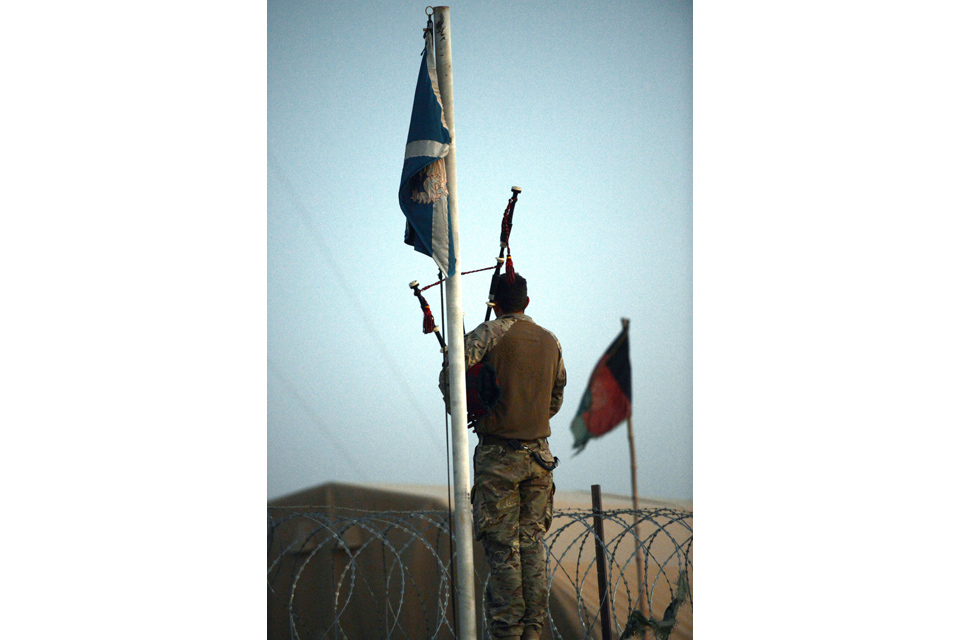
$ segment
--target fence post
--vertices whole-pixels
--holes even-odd
[[[595,540],[600,611],[601,617],[601,628],[603,640],[612,640],[611,631],[610,606],[608,598],[608,583],[604,536],[600,485],[591,485],[594,520]]]

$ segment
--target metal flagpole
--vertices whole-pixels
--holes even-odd
[[[457,202],[456,147],[452,77],[452,54],[449,15],[449,6],[434,7],[436,65],[439,89],[445,122],[450,135],[449,151],[445,161],[447,177],[449,225],[451,237],[451,250],[456,259],[455,267],[446,281],[448,354],[450,394],[451,433],[453,446],[455,525],[457,556],[456,577],[459,600],[459,637],[465,640],[476,640],[476,607],[474,586],[473,537],[472,511],[469,499],[470,487],[470,475],[467,426],[466,389],[463,334],[463,318],[461,288],[461,267]]]
[[[635,516],[634,528],[636,537],[635,542],[636,555],[635,561],[638,579],[640,608],[641,613],[646,619],[650,620],[650,609],[647,600],[647,593],[643,568],[645,561],[641,552],[641,545],[639,540],[640,530],[637,516]],[[632,421],[632,410],[627,422],[629,443],[631,459],[632,499],[634,512],[639,511],[638,494],[636,476],[636,462]]]
[[[632,419],[632,405],[627,418],[627,429],[631,462],[632,503],[635,512],[639,510],[637,483],[637,469]],[[635,561],[638,577],[640,608],[641,613],[646,619],[650,620],[650,614],[644,580],[643,569],[644,559],[641,553],[639,538],[635,538],[635,546],[636,550]],[[623,329],[628,331],[629,325],[629,319],[621,318]],[[635,515],[634,531],[636,536],[640,535],[638,521]],[[644,637],[646,632],[644,629]]]

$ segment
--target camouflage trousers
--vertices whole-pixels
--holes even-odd
[[[516,451],[505,444],[479,444],[474,453],[475,484],[471,495],[476,539],[482,542],[490,575],[485,595],[487,619],[492,635],[498,638],[520,637],[526,627],[537,638],[545,620],[548,601],[545,551],[542,542],[552,520],[554,487],[552,473],[538,464],[529,451]],[[523,443],[549,461],[553,459],[545,439]]]

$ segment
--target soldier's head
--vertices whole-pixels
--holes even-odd
[[[498,280],[494,298],[495,305],[494,310],[503,313],[520,312],[524,311],[530,301],[527,294],[527,281],[516,272],[513,283],[508,282],[506,275],[501,275]]]

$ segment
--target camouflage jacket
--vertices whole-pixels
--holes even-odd
[[[533,322],[532,318],[522,313],[506,313],[497,318],[483,323],[464,337],[465,370],[469,370],[474,365],[482,360],[486,354],[495,348],[501,339],[514,324],[521,320]],[[545,329],[556,341],[559,353],[559,360],[557,376],[552,391],[549,416],[553,417],[559,410],[563,401],[563,393],[566,382],[566,371],[563,361],[562,350],[559,341],[553,333]],[[450,411],[448,392],[448,362],[445,356],[440,374],[439,385],[445,401],[447,412]]]

